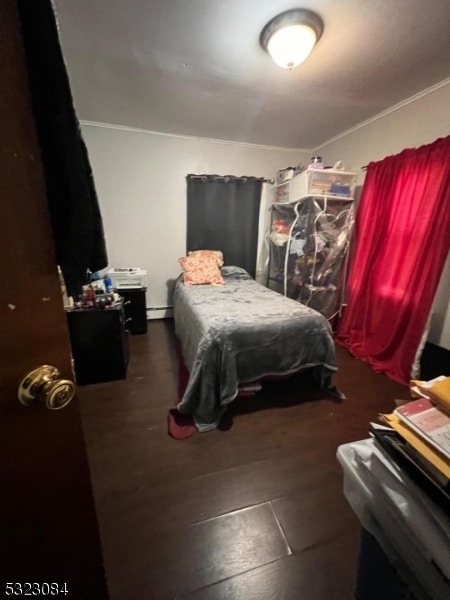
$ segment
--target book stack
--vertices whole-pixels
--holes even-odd
[[[411,381],[411,390],[414,400],[401,404],[390,414],[383,414],[379,416],[383,425],[371,424],[370,431],[380,449],[394,462],[419,484],[421,488],[446,510],[450,512],[450,377],[441,376],[430,381]]]

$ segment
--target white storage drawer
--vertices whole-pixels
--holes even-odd
[[[336,196],[346,198],[353,198],[355,189],[356,178],[356,174],[347,172],[321,169],[317,170],[309,169],[299,176],[299,180],[302,182],[302,186],[306,187],[306,195],[319,195]]]
[[[289,196],[291,180],[282,184],[278,184],[273,188],[273,192],[272,203],[289,203]]]
[[[321,197],[344,198],[350,199],[354,198],[356,179],[356,173],[327,169],[306,169],[305,171],[285,183],[274,186],[273,202],[278,203],[289,203],[294,202],[308,196]]]

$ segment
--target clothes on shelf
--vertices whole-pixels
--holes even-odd
[[[330,319],[339,313],[343,300],[347,257],[354,220],[354,207],[351,199],[346,199],[306,197],[293,204],[271,204],[271,229],[269,236],[270,254],[269,258],[268,287],[317,310]]]

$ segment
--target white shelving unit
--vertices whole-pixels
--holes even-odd
[[[272,197],[270,226],[267,238],[269,249],[268,287],[315,309],[331,319],[340,312],[345,290],[346,266],[351,234],[354,220],[353,203],[357,173],[325,169],[308,169],[299,175],[272,188]]]

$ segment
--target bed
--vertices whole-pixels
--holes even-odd
[[[188,382],[177,408],[180,415],[191,415],[198,430],[207,431],[216,428],[227,407],[237,397],[239,384],[258,381],[269,376],[285,376],[308,368],[313,369],[313,374],[320,386],[339,398],[344,397],[332,383],[332,376],[336,369],[335,349],[330,327],[324,316],[312,309],[266,288],[258,283],[242,268],[227,266],[221,270],[226,285],[220,286],[202,285],[190,286],[184,285],[182,277],[178,278],[174,292],[174,310],[175,332],[180,344],[183,360],[189,372]]]

